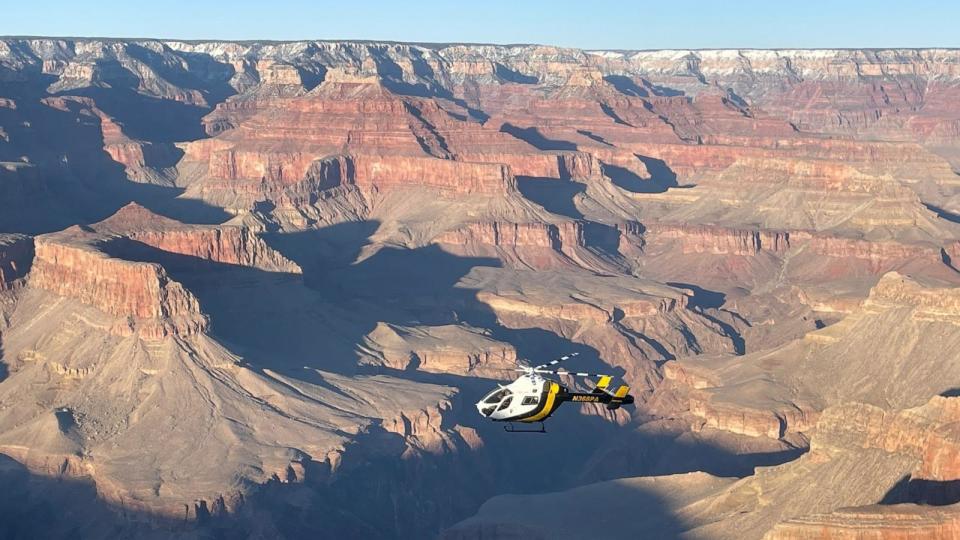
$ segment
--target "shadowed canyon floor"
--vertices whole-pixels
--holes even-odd
[[[428,45],[358,42],[197,42],[0,37],[0,478],[0,536],[12,538],[261,538],[319,536],[358,538],[960,538],[959,399],[960,373],[960,52],[954,50],[586,51],[545,46]],[[631,385],[636,406],[615,411],[567,404],[550,422],[546,436],[510,436],[476,414],[473,403],[524,362],[539,362],[577,351],[577,370],[611,373]]]

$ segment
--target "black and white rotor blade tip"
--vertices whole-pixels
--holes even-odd
[[[575,372],[564,370],[551,370],[535,369],[534,372],[537,373],[546,373],[560,375],[565,375],[583,377],[604,377],[609,375],[603,374],[583,372]]]
[[[534,367],[534,369],[538,370],[546,367],[555,365],[567,360],[578,355],[580,353],[574,352],[551,361]]]

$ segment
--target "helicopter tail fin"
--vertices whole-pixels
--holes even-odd
[[[615,410],[619,408],[624,404],[632,404],[634,400],[633,396],[629,395],[630,386],[624,385],[620,385],[612,395],[612,398],[607,405],[607,410]]]
[[[598,382],[592,392],[595,394],[602,393],[609,393],[608,390],[609,385],[613,377],[607,375],[603,375]]]

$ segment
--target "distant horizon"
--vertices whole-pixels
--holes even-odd
[[[538,46],[594,52],[617,52],[702,51],[840,51],[945,50],[960,50],[960,46],[917,46],[825,47],[675,47],[626,49],[578,47],[560,45],[549,43],[507,43],[454,41],[446,42],[435,42],[419,40],[344,38],[265,39],[185,38],[153,37],[136,36],[29,35],[0,34],[0,40],[27,40],[106,41],[131,42],[141,41],[152,42],[174,42],[194,44],[203,43],[262,44],[321,43],[345,43],[407,45],[428,47],[465,46],[522,47]]]
[[[163,3],[134,4],[120,0],[105,0],[89,7],[67,0],[52,0],[40,6],[14,0],[4,8],[0,34],[11,37],[60,37],[64,38],[212,42],[251,42],[352,41],[433,45],[456,44],[485,45],[543,45],[584,50],[625,51],[689,50],[960,49],[960,36],[952,22],[960,19],[960,5],[943,5],[931,0],[918,0],[910,4],[888,0],[851,0],[843,2],[816,0],[794,3],[748,0],[731,5],[705,0],[689,0],[681,5],[642,1],[629,4],[607,0],[598,0],[588,3],[571,0],[541,1],[489,0],[480,5],[429,0],[402,4],[381,0],[350,3],[300,0],[237,0],[229,5],[191,0],[169,0]]]

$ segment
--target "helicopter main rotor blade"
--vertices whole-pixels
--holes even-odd
[[[604,377],[609,375],[603,374],[583,372],[575,372],[563,370],[550,370],[536,369],[532,372],[537,373],[546,373],[560,375],[566,375],[584,377]]]
[[[534,367],[535,370],[555,365],[559,363],[567,360],[579,354],[577,351],[568,355],[563,356],[555,360]]]

